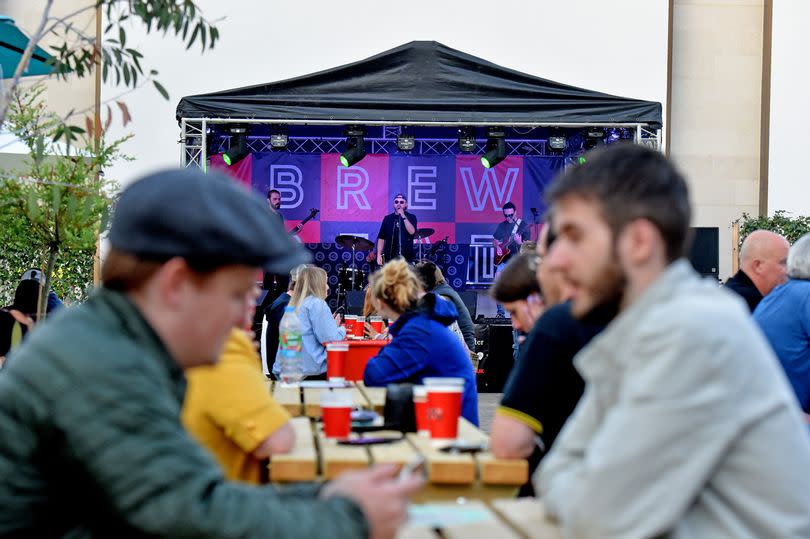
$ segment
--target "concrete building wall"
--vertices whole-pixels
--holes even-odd
[[[758,211],[760,158],[763,24],[764,10],[763,0],[674,0],[673,15],[670,136],[669,153],[688,178],[694,207],[693,226],[719,227],[719,276],[724,280],[731,272],[731,224],[745,212],[756,215]]]
[[[810,176],[805,158],[807,150],[807,130],[810,125],[810,107],[807,101],[810,73],[808,66],[808,52],[810,48],[810,33],[807,28],[810,21],[810,3],[806,0],[773,0],[773,10],[771,74],[770,127],[768,174],[768,214],[780,209],[789,211],[794,215],[810,215]]]

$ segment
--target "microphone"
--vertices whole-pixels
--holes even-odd
[[[537,208],[530,208],[530,211],[533,213],[531,214],[537,215],[538,211]]]

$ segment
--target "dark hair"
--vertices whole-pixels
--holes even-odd
[[[40,291],[40,282],[32,279],[21,280],[15,290],[12,308],[20,311],[36,320],[38,302]]]
[[[277,195],[281,196],[279,191],[276,189],[270,189],[267,193],[267,199],[271,199],[270,198],[273,193],[279,194]]]
[[[648,220],[658,229],[664,240],[668,262],[672,262],[686,253],[690,240],[689,226],[691,215],[688,188],[684,178],[670,161],[659,152],[643,146],[630,143],[617,143],[596,150],[589,154],[585,164],[569,167],[546,191],[546,199],[551,204],[571,194],[594,201],[599,205],[602,216],[613,232],[615,238],[628,223],[641,218]]]
[[[516,207],[514,203],[510,201],[506,203],[505,203],[502,209],[502,211],[508,209],[512,209],[516,211]]]
[[[534,293],[540,294],[540,287],[536,275],[538,257],[536,253],[524,252],[513,257],[502,271],[498,274],[494,283],[490,290],[490,294],[497,302],[510,302],[524,300]]]
[[[415,267],[416,272],[422,283],[426,292],[432,291],[437,286],[436,264],[428,260],[421,260]]]

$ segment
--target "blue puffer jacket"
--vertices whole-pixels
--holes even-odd
[[[379,354],[369,360],[364,373],[364,383],[369,386],[384,386],[390,383],[408,382],[418,384],[426,377],[460,377],[466,379],[462,403],[462,416],[477,426],[478,422],[477,394],[475,377],[470,359],[457,336],[447,327],[457,319],[457,311],[452,303],[430,292],[422,298],[416,310],[407,312],[400,316],[390,329],[393,340],[381,350]]]

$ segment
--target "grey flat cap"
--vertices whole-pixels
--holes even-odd
[[[170,169],[151,174],[123,189],[111,221],[109,239],[112,248],[148,259],[165,260],[177,256],[187,259],[190,263],[210,268],[233,264],[262,267],[266,271],[282,274],[288,272],[298,264],[309,262],[309,253],[291,238],[278,219],[273,217],[263,200],[223,174],[211,171],[207,174],[191,169]]]

